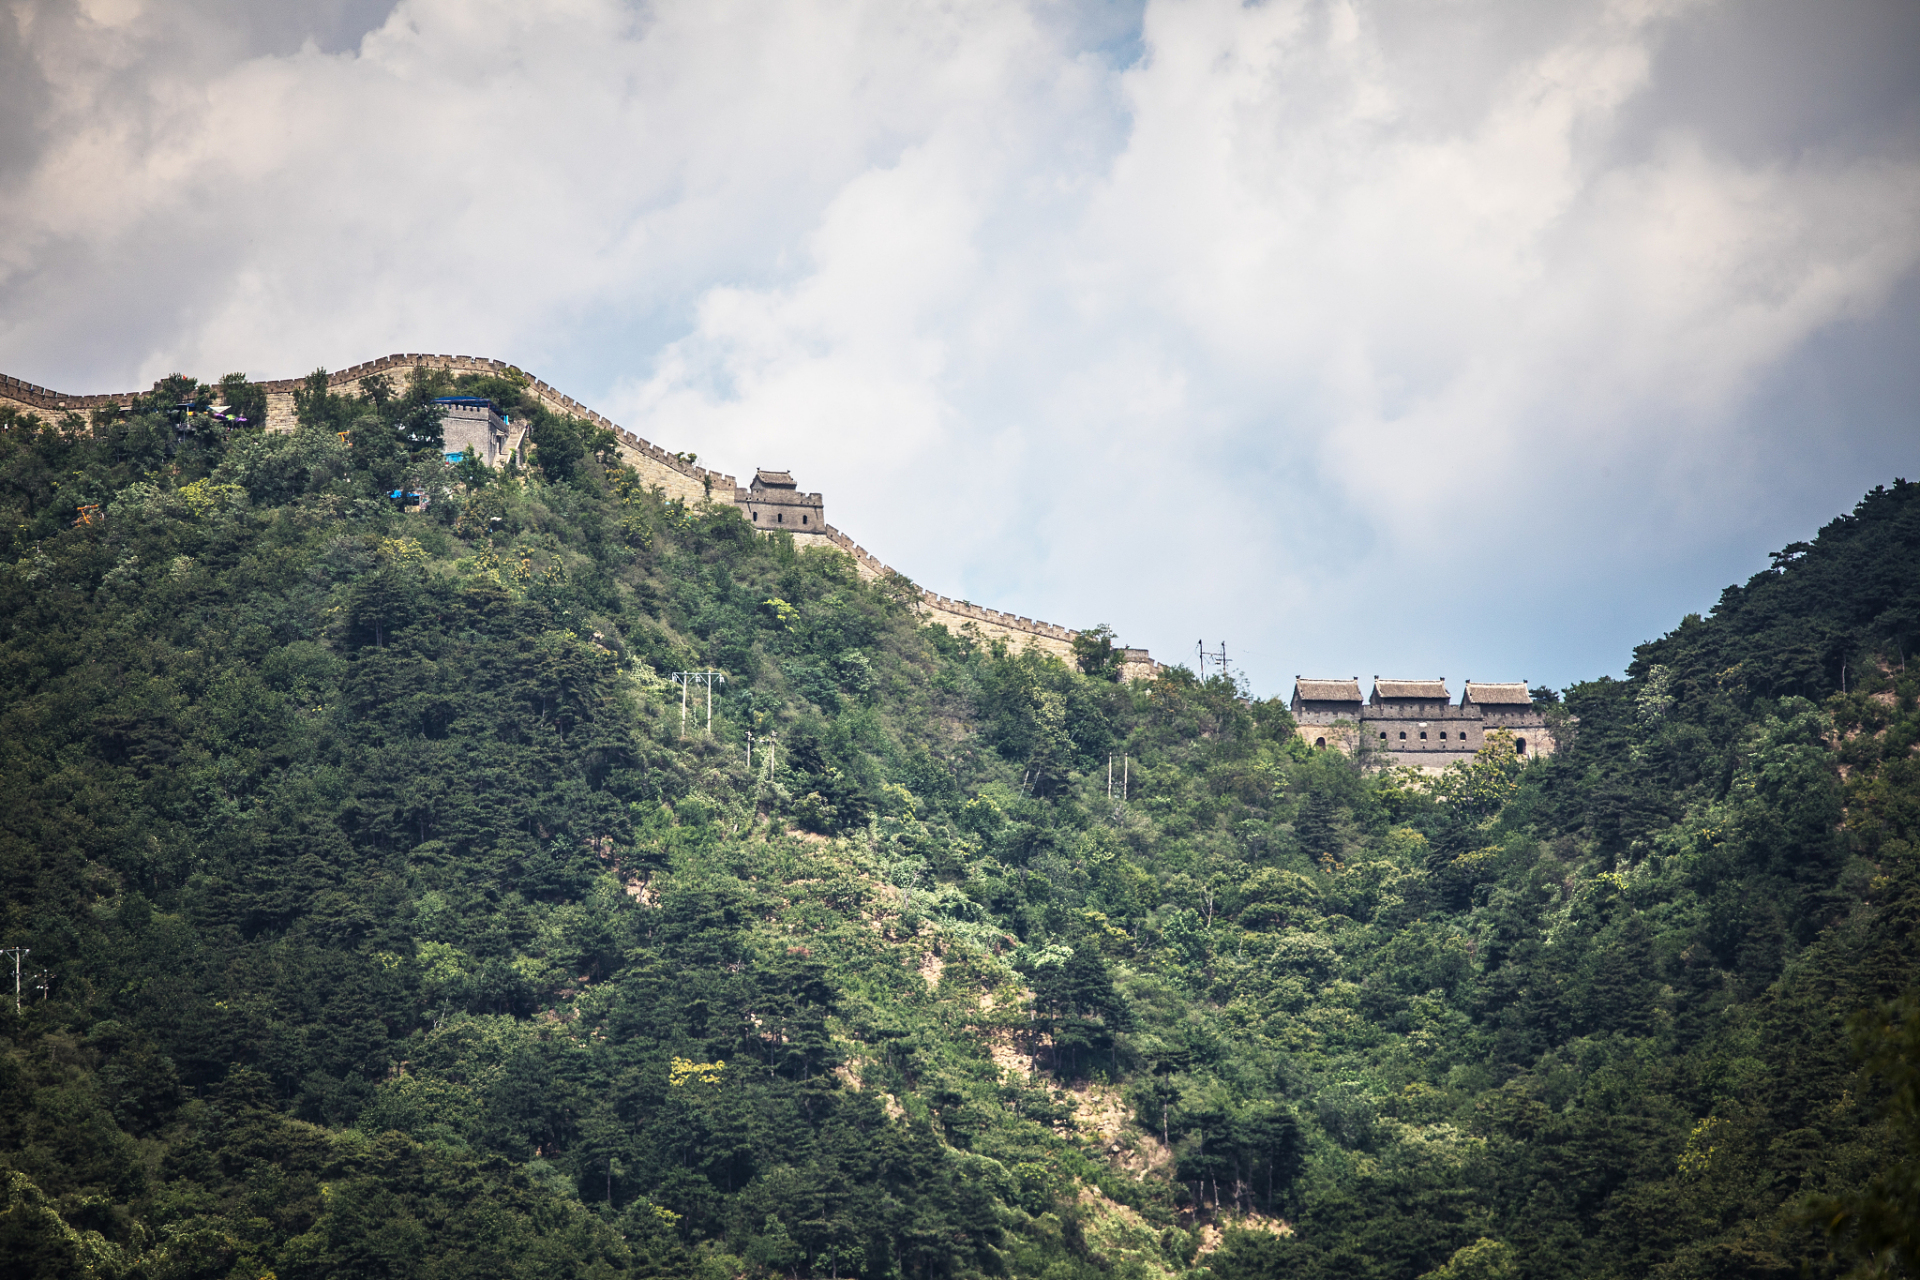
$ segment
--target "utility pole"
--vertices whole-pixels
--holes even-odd
[[[13,956],[15,968],[16,984],[16,1015],[22,1014],[21,989],[21,965],[23,957],[30,953],[30,948],[17,946],[12,948],[0,948],[0,955],[9,954]]]
[[[1220,649],[1216,652],[1211,652],[1205,649],[1205,640],[1199,640],[1197,646],[1199,668],[1198,673],[1203,682],[1206,678],[1208,665],[1212,664],[1217,665],[1220,674],[1224,677],[1228,671],[1227,655],[1224,641],[1220,642]]]
[[[726,684],[726,677],[722,672],[710,671],[685,671],[671,673],[671,678],[682,684],[682,733],[684,737],[688,707],[687,700],[687,691],[690,683],[697,681],[705,686],[707,695],[706,718],[707,733],[711,733],[713,681],[717,679],[722,685]]]

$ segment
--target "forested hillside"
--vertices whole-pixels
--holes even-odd
[[[1563,752],[1523,766],[1499,746],[1435,782],[1304,747],[1283,705],[1183,671],[1123,686],[1093,642],[1081,670],[917,624],[907,582],[861,582],[847,557],[755,535],[737,513],[665,503],[614,462],[610,439],[527,404],[512,380],[461,380],[533,423],[529,469],[444,471],[431,380],[345,402],[317,379],[300,398],[301,430],[270,437],[204,413],[211,389],[172,379],[134,410],[57,430],[0,419],[0,945],[26,947],[22,1014],[0,1006],[0,1261],[16,1277],[901,1277],[1536,1278],[1836,1276],[1868,1255],[1913,1275],[1920,1022],[1895,1000],[1920,982],[1920,670],[1920,486],[1896,482],[1634,657],[1627,677],[1575,686],[1554,707]],[[686,701],[670,672],[712,669],[727,679]]]

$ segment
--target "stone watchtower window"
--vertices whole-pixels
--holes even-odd
[[[1419,735],[1420,740],[1427,740],[1427,735],[1426,731],[1421,731]]]
[[[1516,754],[1524,755],[1526,752],[1526,740],[1523,738],[1515,738],[1515,744]]]
[[[1316,748],[1324,748],[1326,745],[1326,741],[1324,737],[1316,738],[1315,745]]]
[[[1401,731],[1398,736],[1400,740],[1406,740],[1407,736],[1406,731]]]

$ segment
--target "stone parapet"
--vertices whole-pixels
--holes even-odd
[[[120,409],[129,406],[138,393],[117,393],[86,395],[73,395],[56,391],[4,375],[0,375],[0,405],[38,416],[51,423],[67,413],[81,413],[104,408]]]
[[[1156,678],[1162,669],[1161,664],[1151,659],[1149,652],[1144,649],[1127,648],[1122,650],[1121,675],[1122,680],[1129,683],[1139,680],[1148,680]]]

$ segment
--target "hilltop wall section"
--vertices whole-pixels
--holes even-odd
[[[734,477],[697,467],[624,429],[551,386],[499,360],[458,355],[412,353],[390,355],[329,373],[329,389],[340,394],[359,394],[364,379],[380,373],[399,380],[410,380],[415,369],[525,378],[528,392],[548,410],[583,419],[614,432],[621,457],[635,468],[648,483],[691,505],[710,500],[712,494],[731,504],[737,484]],[[130,392],[80,396],[61,393],[0,374],[0,404],[54,422],[66,414],[127,408],[141,392]],[[303,377],[260,382],[267,398],[267,431],[291,431],[295,425],[294,392],[306,383]],[[515,424],[506,447],[517,451],[524,441],[525,424]]]
[[[957,635],[972,633],[987,641],[1004,640],[1011,648],[1035,647],[1073,663],[1072,641],[1078,633],[1063,627],[958,601],[918,587],[918,610],[927,624],[940,623]],[[861,578],[871,580],[897,575],[894,571],[830,524],[825,538],[808,539],[837,547],[853,558]]]
[[[692,506],[715,502],[745,509],[750,494],[733,476],[697,466],[623,428],[542,381],[500,360],[459,355],[409,353],[388,355],[328,374],[331,392],[360,395],[364,380],[375,375],[411,380],[416,370],[508,377],[523,381],[529,394],[551,412],[581,419],[613,432],[619,456],[651,486]],[[1015,649],[1033,647],[1072,663],[1075,630],[955,600],[918,587],[920,615],[929,623],[940,623],[957,634],[974,634],[986,641],[1002,640]],[[73,396],[0,375],[0,405],[35,414],[51,424],[67,414],[129,407],[139,392]],[[868,580],[895,576],[895,571],[829,524],[822,533],[792,532],[798,546],[832,546],[851,556],[860,575]],[[305,384],[304,377],[259,382],[267,397],[267,431],[291,431],[295,425],[294,392]],[[1122,679],[1151,679],[1161,668],[1144,650],[1130,649],[1123,652]],[[518,452],[525,441],[525,424],[514,423],[505,447],[509,452]]]
[[[138,393],[115,393],[79,396],[58,392],[5,375],[0,375],[0,406],[35,415],[52,424],[68,413],[85,413],[97,409],[116,409],[126,407]]]
[[[692,464],[625,429],[553,387],[503,361],[468,356],[411,353],[392,355],[330,373],[328,386],[337,393],[359,393],[363,380],[376,374],[411,376],[414,369],[525,379],[527,392],[550,412],[582,419],[614,433],[619,454],[651,485],[661,488],[667,496],[694,505],[714,499],[733,503],[736,478]],[[268,430],[291,430],[294,425],[293,393],[305,379],[289,379],[260,384],[268,391]],[[517,424],[507,447],[516,451],[524,441],[524,424]]]

